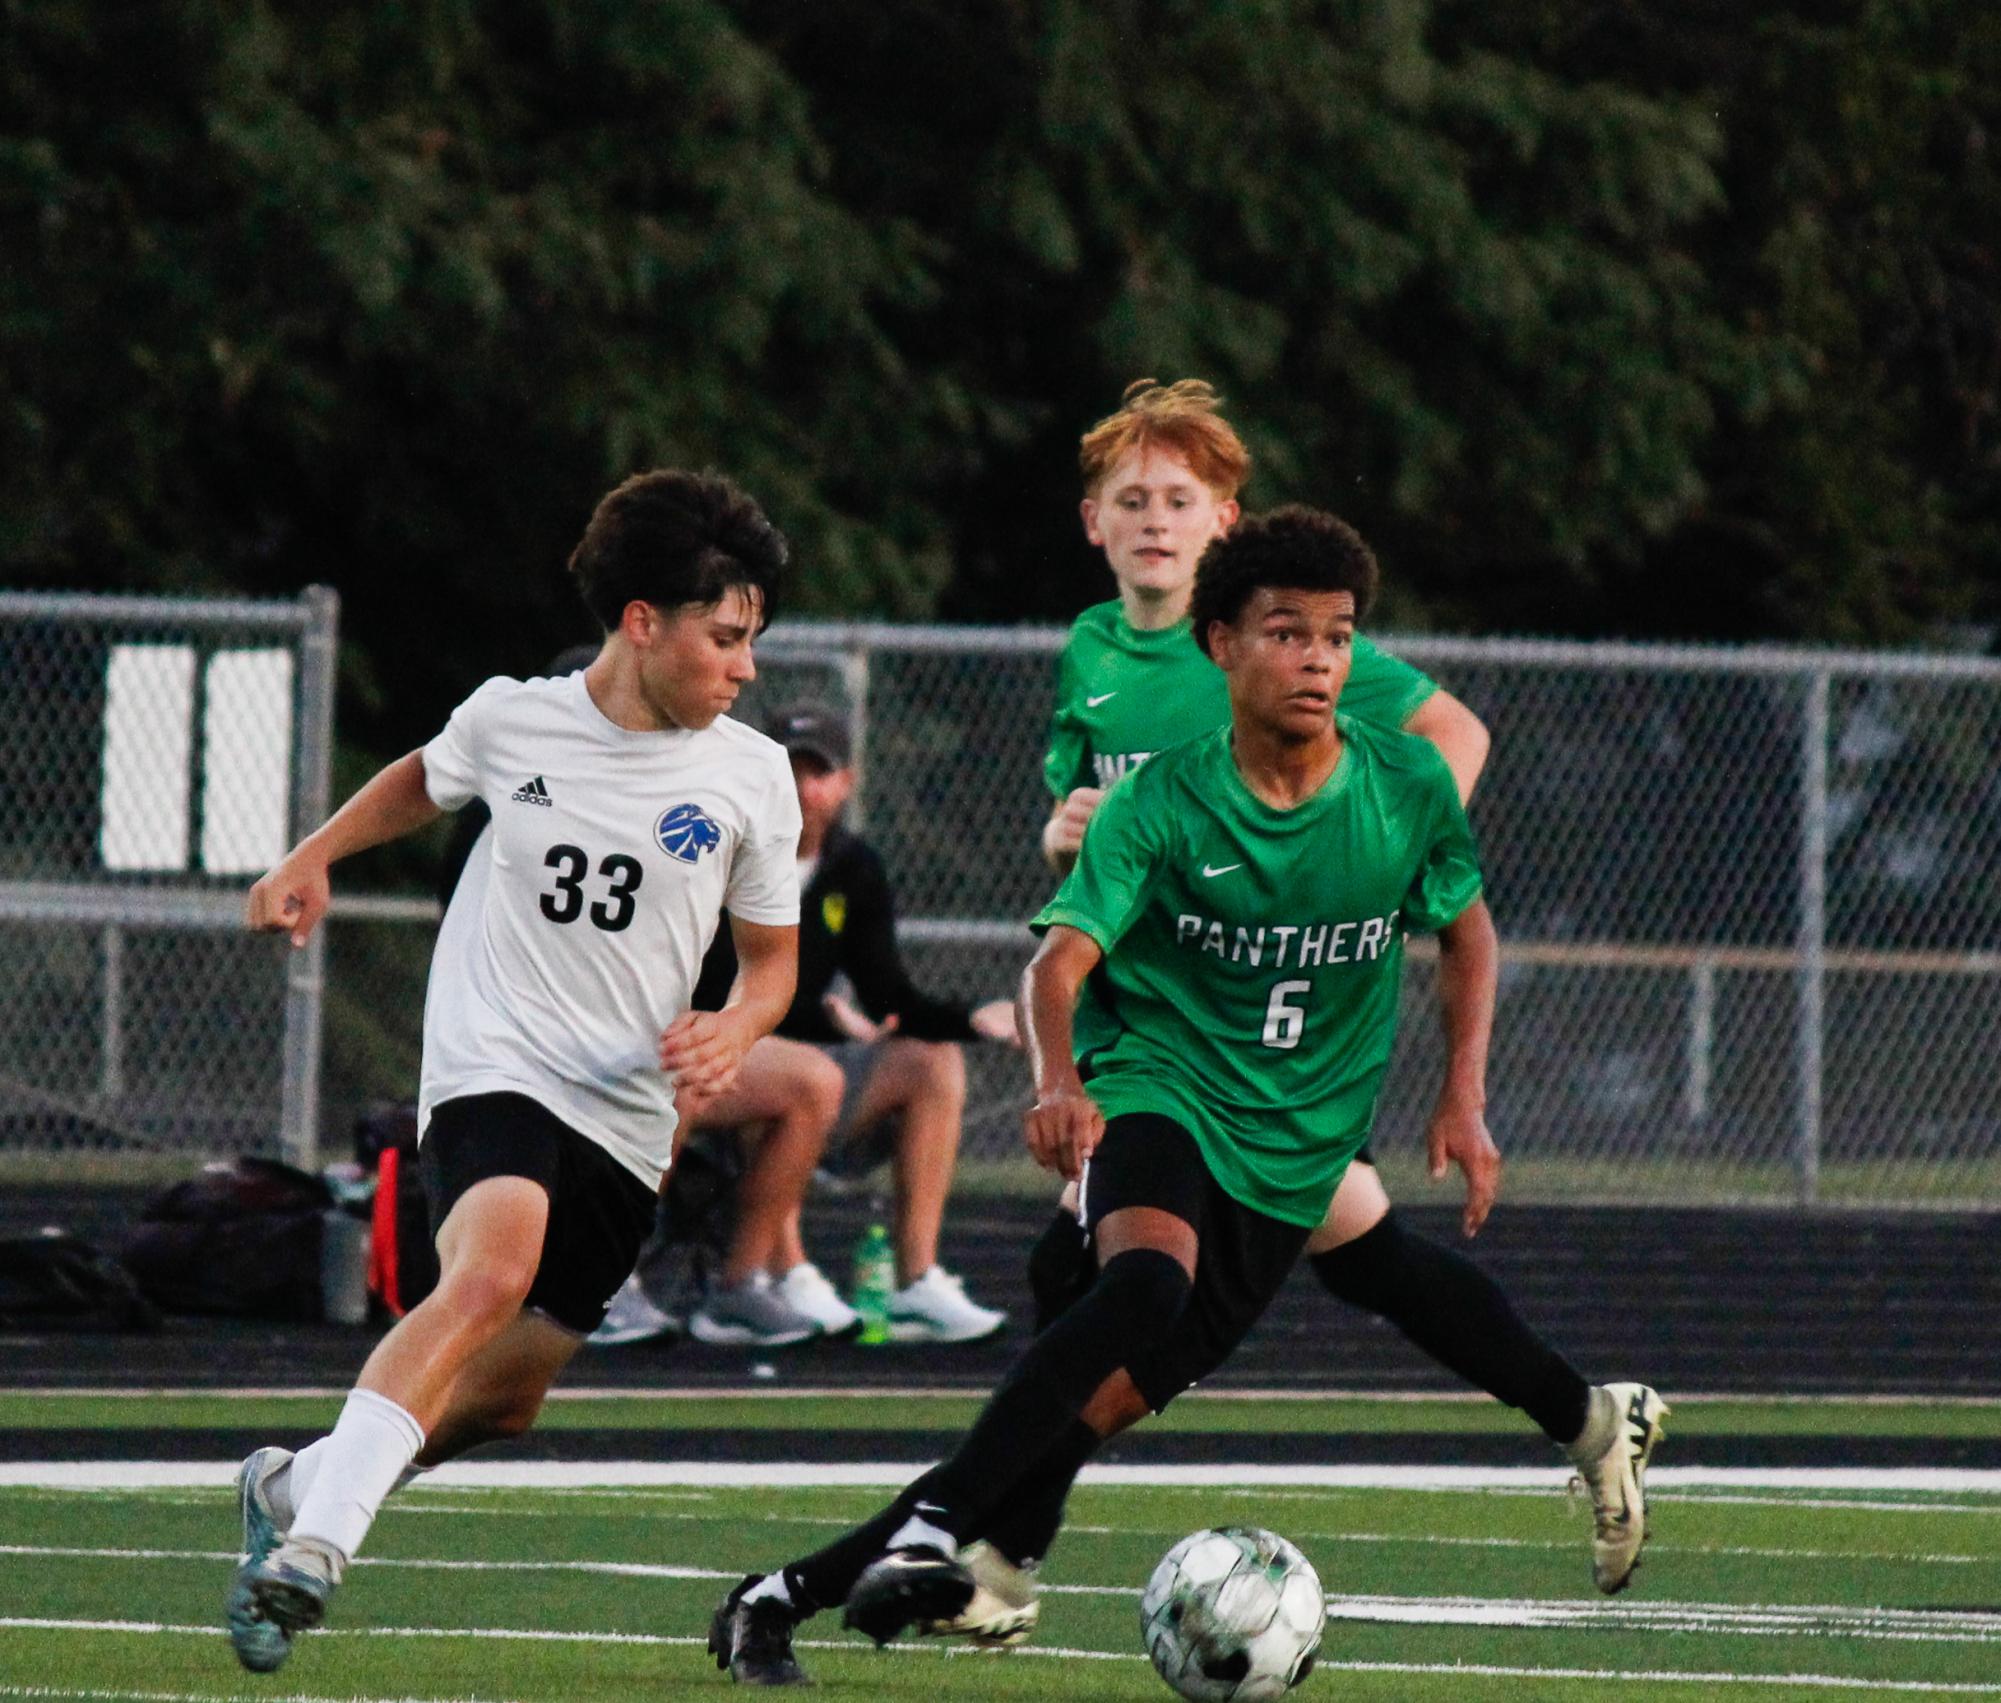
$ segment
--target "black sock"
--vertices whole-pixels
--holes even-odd
[[[1310,1263],[1323,1285],[1337,1297],[1384,1317],[1424,1351],[1463,1378],[1524,1412],[1561,1446],[1577,1440],[1588,1414],[1589,1386],[1567,1361],[1529,1328],[1493,1279],[1463,1254],[1405,1230],[1393,1211],[1366,1233],[1341,1247],[1313,1256]]]
[[[1030,1288],[1035,1304],[1034,1330],[1038,1334],[1087,1290],[1096,1271],[1089,1235],[1073,1213],[1060,1209],[1030,1249],[1027,1268]]]
[[[802,1617],[844,1602],[859,1574],[888,1547],[889,1539],[909,1519],[917,1484],[904,1490],[887,1508],[819,1550],[782,1568],[785,1584],[796,1608]]]
[[[1189,1275],[1172,1256],[1149,1247],[1128,1251],[1105,1263],[1091,1289],[1034,1340],[998,1388],[954,1454],[926,1477],[924,1500],[937,1506],[924,1516],[962,1540],[981,1533],[1020,1483],[1064,1437],[1084,1407],[1109,1376],[1172,1329],[1190,1290]]]
[[[1032,1567],[1045,1558],[1061,1526],[1066,1499],[1080,1470],[1104,1441],[1083,1420],[1077,1420],[1035,1468],[1013,1488],[1001,1510],[990,1520],[981,1535],[1016,1567]]]
[[[1171,1255],[1139,1248],[1110,1261],[1092,1289],[1033,1342],[995,1392],[953,1456],[918,1479],[881,1512],[834,1542],[782,1569],[789,1594],[803,1615],[844,1600],[860,1573],[885,1549],[904,1522],[917,1514],[962,1541],[985,1532],[1021,1482],[1051,1453],[1075,1454],[1077,1414],[1105,1380],[1124,1363],[1128,1348],[1155,1340],[1172,1326],[1189,1291],[1189,1276]],[[1077,1455],[1055,1503],[1059,1520],[1063,1495],[1085,1456]]]

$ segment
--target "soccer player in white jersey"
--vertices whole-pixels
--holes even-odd
[[[659,470],[629,479],[600,502],[568,565],[607,637],[586,671],[555,680],[489,679],[430,743],[389,765],[251,889],[248,924],[303,944],[328,907],[329,865],[482,798],[494,816],[441,927],[426,996],[419,1154],[442,1269],[436,1289],[376,1345],[331,1434],[298,1453],[258,1449],[239,1472],[245,1553],[226,1604],[230,1639],[245,1668],[275,1671],[299,1632],[314,1627],[385,1497],[415,1472],[530,1426],[552,1381],[603,1316],[651,1228],[678,1123],[730,1084],[746,1051],[787,1011],[796,978],[798,800],[782,747],[724,714],[753,675],[752,642],[771,616],[786,543],[749,497],[718,475]],[[722,1011],[693,1013],[689,995],[726,906],[740,970]]]

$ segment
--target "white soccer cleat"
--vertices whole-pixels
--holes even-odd
[[[1016,1566],[984,1540],[961,1548],[958,1558],[973,1576],[974,1594],[963,1610],[949,1619],[921,1622],[916,1629],[921,1635],[957,1638],[981,1647],[998,1648],[1021,1644],[1031,1636],[1040,1614],[1034,1573]]]
[[[1008,1315],[1003,1311],[979,1306],[966,1295],[962,1281],[935,1264],[925,1274],[892,1294],[888,1307],[888,1329],[892,1343],[956,1344],[977,1341],[993,1335],[1005,1325]]]
[[[1594,1388],[1586,1428],[1569,1452],[1578,1474],[1572,1485],[1589,1490],[1594,1510],[1593,1573],[1597,1589],[1608,1596],[1624,1590],[1638,1567],[1648,1533],[1644,1481],[1651,1454],[1663,1435],[1662,1420],[1670,1410],[1653,1389],[1639,1383],[1614,1383]]]

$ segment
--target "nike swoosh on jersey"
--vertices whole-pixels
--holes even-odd
[[[1243,867],[1242,862],[1221,866],[1213,866],[1205,864],[1201,872],[1205,878],[1212,878]]]
[[[1118,695],[1117,690],[1103,694],[1086,697],[1086,707],[1096,707],[1109,699]]]

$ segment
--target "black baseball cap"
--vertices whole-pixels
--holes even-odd
[[[843,712],[823,702],[801,702],[781,707],[769,720],[769,735],[783,745],[789,754],[815,757],[833,769],[848,768],[852,763],[852,742],[848,720]]]

